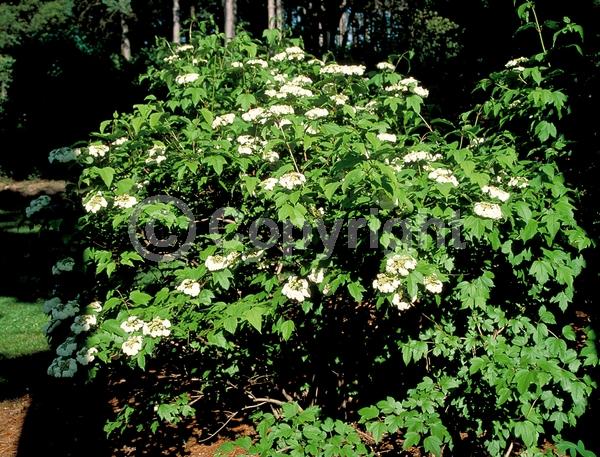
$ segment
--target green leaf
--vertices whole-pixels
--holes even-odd
[[[352,282],[347,285],[348,290],[356,302],[359,303],[362,301],[363,297],[363,292],[365,292],[365,288],[358,282]]]
[[[138,290],[135,290],[130,293],[129,298],[137,305],[145,305],[149,303],[152,298],[152,296]]]
[[[295,325],[293,321],[291,320],[286,320],[281,324],[280,329],[281,334],[283,339],[286,341],[288,340],[295,329]]]
[[[266,310],[262,307],[253,307],[244,313],[244,317],[246,321],[250,323],[258,332],[261,332],[262,324],[262,318]]]

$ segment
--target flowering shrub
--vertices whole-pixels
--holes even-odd
[[[64,259],[55,268],[59,282],[56,296],[45,305],[51,319],[47,330],[58,351],[48,373],[60,377],[117,373],[131,384],[137,402],[122,405],[120,415],[108,424],[107,431],[129,428],[157,430],[164,421],[173,423],[193,414],[191,403],[228,401],[233,396],[261,404],[260,397],[284,397],[304,405],[319,404],[327,415],[363,425],[376,443],[400,443],[404,450],[416,446],[438,455],[447,448],[465,456],[479,447],[496,456],[517,444],[525,455],[539,455],[544,438],[559,442],[564,426],[573,426],[584,411],[594,384],[586,369],[597,364],[593,332],[574,329],[569,320],[575,278],[585,265],[580,253],[590,242],[574,220],[573,196],[549,154],[530,159],[531,151],[558,151],[562,144],[540,117],[536,93],[545,92],[542,66],[522,59],[494,77],[500,80],[487,105],[465,114],[459,126],[428,118],[424,104],[429,92],[415,79],[398,74],[394,63],[382,63],[374,70],[322,61],[306,54],[297,42],[286,43],[272,30],[263,45],[243,34],[226,44],[220,35],[195,36],[190,46],[160,46],[157,63],[145,76],[153,88],[145,103],[103,124],[94,141],[72,153],[83,167],[78,187],[71,192],[85,210],[69,243],[74,264]],[[361,455],[366,451],[349,425],[319,420],[311,408],[311,455]],[[271,456],[270,442],[288,448],[293,435],[271,440],[269,433],[289,429],[269,415],[256,448],[245,440],[245,449]],[[538,137],[510,133],[497,118],[511,109],[510,118],[534,119]],[[154,374],[161,380],[142,390],[134,382]],[[319,445],[330,446],[344,440],[350,447],[324,454]],[[495,98],[501,90],[511,90],[511,97]]]

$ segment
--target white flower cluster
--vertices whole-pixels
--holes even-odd
[[[188,51],[190,51],[194,49],[194,46],[191,44],[182,44],[177,47],[176,50],[177,53],[182,53]]]
[[[310,298],[309,284],[307,280],[293,275],[288,278],[286,283],[282,289],[282,294],[288,298],[295,301],[299,302],[303,302],[305,299]]]
[[[56,149],[50,151],[48,158],[49,163],[59,162],[60,163],[65,163],[70,162],[76,160],[78,155],[74,149],[67,147],[64,147]]]
[[[155,143],[152,148],[148,150],[148,156],[145,161],[147,164],[154,163],[159,164],[168,158],[165,156],[166,148],[164,144],[160,143]]]
[[[31,201],[29,205],[25,209],[26,216],[29,218],[49,205],[51,201],[50,197],[46,195],[43,195]]]
[[[305,53],[303,49],[297,46],[287,47],[283,52],[277,54],[272,57],[272,60],[276,62],[280,62],[284,60],[297,61],[302,61],[305,57]]]
[[[428,177],[433,180],[439,183],[448,183],[456,187],[460,184],[451,170],[443,168],[435,168],[429,172]]]
[[[528,62],[529,59],[525,57],[519,57],[508,61],[505,65],[506,68],[515,70],[516,71],[520,71],[524,70],[524,67],[520,65],[527,62]]]
[[[44,326],[43,330],[46,335],[50,335],[58,326],[63,321],[77,315],[80,310],[79,304],[74,300],[63,303],[57,296],[46,301],[43,306],[44,312],[49,315],[50,319]],[[96,325],[97,319],[95,315],[101,311],[103,306],[98,302],[94,302],[87,306],[86,314],[75,317],[70,329],[77,334],[87,330]]]
[[[309,119],[314,120],[320,118],[326,117],[329,115],[329,111],[327,109],[323,108],[313,108],[305,113],[305,116]]]
[[[497,220],[502,218],[501,208],[498,204],[489,202],[477,202],[474,206],[474,213],[479,216],[485,218]]]
[[[212,129],[217,129],[217,128],[232,124],[234,122],[235,118],[235,114],[231,113],[227,114],[215,117],[211,125]]]
[[[267,141],[258,138],[250,135],[242,135],[237,138],[238,145],[238,153],[242,155],[252,155],[262,149],[262,158],[268,162],[273,163],[279,160],[279,154],[275,151],[265,149]]]
[[[309,281],[313,282],[315,284],[320,284],[323,282],[325,274],[325,270],[322,268],[318,269],[315,269],[311,270],[311,271],[307,277]]]
[[[391,92],[395,93],[400,92],[404,93],[409,91],[423,98],[428,97],[429,91],[421,86],[419,85],[419,81],[412,77],[408,77],[401,80],[397,83],[386,87],[385,89],[387,92]]]
[[[442,158],[441,154],[436,154],[434,155],[429,152],[425,151],[414,151],[407,153],[403,158],[404,163],[411,163],[424,161],[427,162],[432,162],[438,160]]]
[[[377,67],[377,69],[384,71],[395,71],[395,65],[392,64],[388,62],[379,62],[376,67]]]
[[[232,252],[224,256],[218,255],[208,256],[205,261],[205,266],[210,272],[223,270],[230,267],[237,260],[239,256],[239,252]]]
[[[331,95],[330,98],[336,105],[341,106],[339,105],[344,105],[348,102],[349,98],[347,95],[341,94],[337,94],[335,95]]]
[[[399,292],[394,294],[392,298],[392,304],[397,307],[399,311],[404,311],[409,310],[413,303],[405,301],[402,293]]]
[[[529,182],[526,178],[522,177],[511,177],[508,182],[508,186],[518,188],[525,188],[529,186]]]
[[[76,359],[81,365],[85,366],[89,364],[95,360],[95,356],[98,352],[98,349],[94,347],[88,348],[83,348],[76,353]]]
[[[398,137],[394,134],[386,133],[384,132],[382,133],[377,134],[377,137],[380,141],[385,142],[396,143]]]
[[[91,213],[96,213],[102,209],[107,207],[108,203],[101,192],[100,191],[87,195],[83,200],[83,204],[86,212]]]
[[[87,152],[88,154],[93,157],[97,158],[101,158],[105,156],[109,151],[110,150],[109,146],[101,144],[93,144],[89,146],[88,145]]]
[[[394,254],[386,260],[386,272],[392,275],[408,276],[410,272],[415,269],[417,265],[417,261],[412,256],[404,254]]]
[[[198,282],[191,279],[184,279],[181,283],[176,289],[176,290],[192,297],[196,297],[200,294],[201,288],[200,284]]]
[[[320,74],[334,74],[350,76],[353,75],[361,76],[365,73],[366,67],[362,65],[348,65],[332,64],[328,64],[320,69]]]
[[[111,145],[114,146],[120,146],[128,142],[129,141],[127,137],[120,137],[112,142]]]
[[[249,65],[255,66],[259,66],[263,68],[268,68],[268,62],[262,59],[251,59],[246,62]]]
[[[118,207],[119,208],[126,209],[134,207],[137,203],[138,202],[136,197],[127,194],[123,194],[123,195],[116,196],[114,200],[114,206]]]
[[[443,288],[443,284],[438,278],[436,275],[429,275],[429,276],[424,277],[423,282],[425,289],[432,293],[436,294],[440,294],[441,293]]]
[[[75,265],[75,260],[69,257],[59,260],[52,268],[52,274],[54,275],[58,275],[64,272],[68,272],[72,271]]]
[[[176,77],[175,82],[180,85],[188,84],[193,82],[197,80],[198,79],[200,75],[197,73],[190,73],[186,74],[180,75]]]
[[[278,91],[271,89],[265,91],[265,94],[270,97],[281,99],[286,98],[291,95],[297,97],[311,97],[315,95],[311,90],[307,89],[295,84],[291,83],[285,83]]]
[[[278,181],[279,185],[289,190],[293,189],[294,187],[303,186],[306,182],[306,177],[302,173],[294,172],[288,172],[280,177]]]
[[[48,375],[57,378],[72,378],[78,370],[76,359],[70,358],[56,357],[52,362],[47,371]]]
[[[141,350],[143,346],[143,336],[148,336],[153,338],[166,337],[170,335],[171,322],[167,319],[162,319],[158,317],[154,317],[151,321],[147,322],[134,315],[127,318],[120,326],[122,330],[129,334],[141,331],[143,335],[131,335],[122,343],[121,348],[124,353],[131,357],[136,356]]]
[[[295,113],[293,107],[286,105],[273,105],[266,110],[261,107],[253,108],[246,112],[241,115],[242,119],[247,122],[253,122],[258,121],[263,124],[267,122],[267,120],[274,117],[278,118],[285,115],[291,115]]]
[[[503,202],[506,202],[510,197],[510,193],[503,190],[497,187],[493,186],[483,186],[481,189],[483,193],[487,194],[491,197],[499,200]]]
[[[382,293],[392,293],[396,291],[399,287],[401,283],[399,279],[395,276],[383,273],[379,273],[375,279],[372,284],[374,289],[378,290]]]

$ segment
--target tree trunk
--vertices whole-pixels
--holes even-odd
[[[277,19],[276,24],[276,28],[280,30],[283,30],[284,20],[284,13],[283,0],[276,0],[276,17]]]
[[[272,29],[276,28],[277,24],[276,23],[276,7],[275,0],[268,0],[268,29]]]
[[[180,8],[180,4],[179,0],[173,0],[173,5],[172,14],[173,18],[172,41],[178,44],[182,41],[180,39],[181,31]]]
[[[228,40],[233,38],[235,35],[235,0],[225,0],[225,35]]]
[[[126,59],[124,60],[130,61],[132,56],[131,51],[131,45],[129,37],[129,28],[128,24],[124,15],[122,13],[121,18],[121,55]]]

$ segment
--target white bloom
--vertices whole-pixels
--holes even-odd
[[[141,351],[143,344],[143,340],[142,336],[137,335],[135,336],[130,336],[122,345],[122,351],[127,355],[131,357],[135,356]]]
[[[89,194],[85,197],[83,201],[85,210],[89,213],[96,213],[102,209],[108,207],[108,202],[103,196],[101,192],[97,192],[94,194]]]
[[[376,278],[373,282],[373,288],[383,293],[392,293],[396,291],[400,285],[400,280],[393,276],[389,276],[383,273],[379,273]]]
[[[318,269],[313,269],[308,276],[308,280],[316,284],[321,284],[324,278],[325,270],[322,268]]]
[[[347,95],[341,94],[338,94],[330,96],[330,99],[337,105],[344,105],[348,102],[349,98]]]
[[[198,79],[200,75],[197,73],[187,73],[189,74],[185,74],[177,76],[175,80],[176,83],[181,85],[184,84],[192,83]]]
[[[280,119],[275,122],[275,125],[280,129],[284,127],[285,126],[294,124],[288,119]]]
[[[282,289],[282,294],[288,298],[299,302],[303,302],[306,298],[310,298],[309,285],[307,280],[303,279],[297,277],[292,275],[288,279],[286,283]]]
[[[241,68],[243,67],[243,63],[238,61],[234,61],[236,62],[232,62],[231,66],[234,68]]]
[[[508,183],[509,186],[511,187],[524,188],[528,187],[529,183],[529,182],[526,178],[522,177],[511,177]]]
[[[294,85],[309,85],[313,83],[313,81],[310,77],[303,75],[299,75],[295,77],[289,82]]]
[[[484,143],[486,141],[485,138],[473,137],[470,140],[470,145],[471,147],[475,147],[480,145]]]
[[[130,208],[136,205],[137,201],[136,197],[128,195],[129,194],[124,194],[116,197],[115,196],[114,202],[114,206],[125,209]]]
[[[48,158],[49,163],[57,162],[61,163],[65,163],[76,160],[77,156],[73,149],[66,147],[62,148],[55,149],[50,152]]]
[[[381,70],[385,70],[394,71],[396,66],[388,62],[379,62],[377,65],[377,69]]]
[[[102,311],[102,305],[100,301],[95,301],[91,303],[88,306],[89,311],[94,313],[98,313]]]
[[[280,89],[279,93],[283,95],[284,97],[288,95],[292,95],[298,97],[311,97],[314,95],[313,92],[300,86],[290,83],[288,83],[283,85]]]
[[[166,148],[163,143],[155,143],[152,148],[148,152],[148,157],[145,162],[150,163],[154,162],[158,164],[167,159],[165,155]]]
[[[319,131],[315,128],[311,126],[307,126],[305,130],[306,133],[308,134],[315,135],[319,133]]]
[[[277,62],[285,60],[297,60],[297,61],[305,59],[305,53],[301,48],[297,46],[292,46],[294,47],[289,47],[284,51],[273,56],[272,59]]]
[[[191,44],[182,44],[184,45],[180,45],[176,48],[176,52],[182,52],[189,51],[194,49],[194,46]]]
[[[279,160],[279,155],[276,151],[270,150],[268,150],[263,151],[262,156],[263,160],[265,160],[270,163],[273,163]]]
[[[409,273],[416,268],[417,262],[412,256],[408,255],[395,254],[388,258],[386,262],[386,272],[395,275],[408,276]]]
[[[495,198],[503,202],[506,202],[510,197],[510,193],[507,192],[497,187],[493,186],[484,186],[480,189],[485,193],[488,194],[490,197]]]
[[[329,115],[329,111],[327,109],[323,108],[313,108],[305,113],[305,116],[309,119],[316,119],[325,117]]]
[[[113,146],[119,146],[125,144],[128,140],[128,138],[126,137],[122,137],[115,140],[110,144]]]
[[[283,187],[289,190],[293,189],[294,187],[301,186],[306,183],[306,177],[302,173],[294,172],[290,172],[285,174],[279,178],[279,184]]]
[[[505,65],[506,68],[513,68],[519,66],[520,64],[528,62],[529,59],[525,57],[520,57],[508,61]],[[524,67],[520,67],[518,68],[522,68]]]
[[[160,319],[159,317],[155,317],[149,323],[145,323],[142,330],[143,334],[150,336],[154,338],[161,337],[166,337],[170,335],[170,330],[171,324],[169,320],[165,319]]]
[[[249,146],[242,145],[238,146],[238,153],[241,155],[251,155],[254,153],[254,149],[250,146]]]
[[[104,145],[100,144],[93,144],[88,147],[87,151],[90,156],[95,157],[104,157],[109,150],[109,146]]]
[[[395,134],[383,133],[379,133],[377,136],[378,139],[383,142],[388,142],[395,143],[397,140],[397,138]]]
[[[235,114],[231,113],[227,114],[215,117],[212,123],[212,129],[216,129],[223,126],[229,125],[233,123],[235,119]]]
[[[249,111],[245,113],[241,116],[243,120],[249,122],[253,122],[263,116],[265,111],[264,108],[258,107],[256,108],[250,109]]]
[[[272,191],[279,182],[280,181],[276,178],[267,178],[260,183],[261,187],[268,191]]]
[[[78,334],[89,331],[91,328],[97,324],[97,319],[95,315],[82,315],[75,317],[74,321],[71,326],[71,330],[74,334]]]
[[[69,257],[59,260],[52,268],[52,274],[55,275],[61,274],[63,272],[68,272],[72,271],[75,265],[75,261],[71,258]]]
[[[176,290],[192,297],[196,297],[200,294],[201,288],[198,282],[191,279],[184,279],[180,285],[176,289]]]
[[[120,328],[127,333],[132,333],[140,330],[143,326],[144,322],[136,316],[134,315],[128,317],[125,321],[121,323]]]
[[[212,256],[208,256],[206,260],[205,259],[205,264],[206,268],[210,271],[219,271],[230,267],[239,255],[236,253],[231,253],[226,256],[216,255]]]
[[[163,59],[164,62],[168,63],[172,63],[178,60],[179,60],[179,56],[173,54],[173,55],[168,56],[164,58]]]
[[[274,105],[269,108],[269,112],[271,115],[278,116],[294,114],[294,108],[288,105]]]
[[[77,349],[77,344],[73,337],[69,337],[57,347],[56,352],[57,356],[67,357],[71,356]]]
[[[50,197],[46,195],[43,195],[31,201],[29,205],[25,210],[26,216],[30,217],[44,208],[49,205],[51,201]]]
[[[435,275],[431,275],[424,278],[423,282],[426,290],[427,290],[432,293],[436,294],[440,294],[441,293],[443,288],[443,284]]]
[[[321,74],[340,74],[349,76],[354,75],[362,76],[364,73],[366,68],[362,65],[348,65],[330,64],[321,68],[320,71]]]
[[[446,169],[442,168],[437,168],[433,170],[428,174],[429,178],[439,183],[447,183],[451,184],[456,188],[459,184],[457,179],[454,175],[451,170]]]
[[[403,300],[403,297],[401,293],[395,293],[392,298],[392,304],[396,306],[400,311],[405,311],[411,308],[411,303],[408,302]]]
[[[426,89],[420,86],[415,86],[413,89],[413,93],[423,98],[424,98],[428,97],[429,93],[430,92]]]
[[[404,156],[402,160],[406,163],[409,163],[421,161],[432,161],[434,157],[429,152],[423,151],[412,151]]]
[[[493,219],[497,220],[502,218],[502,214],[500,206],[498,204],[487,202],[477,202],[474,206],[474,213],[479,216],[485,218]]]
[[[94,361],[96,356],[94,355],[98,353],[98,349],[94,347],[89,348],[83,348],[79,351],[78,351],[76,355],[76,359],[81,365],[85,366]]]
[[[251,59],[246,62],[248,65],[252,65],[259,66],[263,68],[267,68],[268,67],[268,63],[264,60],[260,59]]]
[[[77,370],[77,364],[75,359],[69,358],[58,357],[53,360],[47,371],[49,375],[58,378],[72,378]]]

